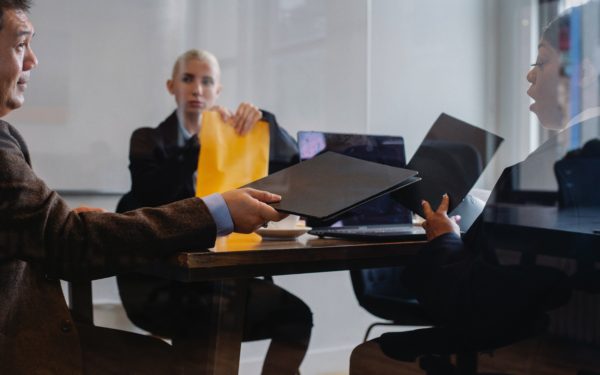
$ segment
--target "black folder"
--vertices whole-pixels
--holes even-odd
[[[272,206],[279,211],[320,220],[329,220],[347,211],[382,195],[396,190],[420,180],[416,171],[370,162],[333,152],[326,152],[315,157],[248,184],[247,187],[264,190],[281,195],[283,199]]]

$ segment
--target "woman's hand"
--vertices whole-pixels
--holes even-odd
[[[223,122],[227,123],[228,122],[233,118],[234,114],[227,108],[222,106],[216,105],[211,107],[207,110],[211,111],[215,111],[219,113],[223,121]]]
[[[457,223],[461,217],[457,215],[452,217],[448,217],[447,213],[449,205],[449,198],[447,194],[443,194],[442,201],[436,211],[433,211],[428,201],[424,200],[422,201],[422,205],[424,212],[425,220],[422,225],[426,232],[428,241],[430,241],[437,237],[447,233],[455,233],[460,235],[460,229]]]
[[[257,107],[250,103],[245,102],[240,104],[235,113],[233,113],[227,108],[217,105],[210,108],[211,111],[217,111],[221,116],[224,122],[229,123],[233,126],[236,132],[241,136],[247,134],[262,117],[262,113]]]
[[[232,120],[232,124],[237,133],[242,136],[246,134],[251,131],[254,126],[262,117],[262,113],[257,107],[250,103],[241,103],[233,116]]]

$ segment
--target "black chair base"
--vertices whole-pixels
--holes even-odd
[[[392,322],[377,322],[370,324],[366,331],[365,335],[362,342],[366,342],[373,328],[380,326],[405,326],[408,324],[404,324]]]

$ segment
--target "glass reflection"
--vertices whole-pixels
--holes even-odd
[[[585,14],[598,14],[598,2],[592,2],[580,7],[572,8],[551,24],[544,30],[538,46],[538,56],[527,76],[530,86],[527,93],[533,100],[530,109],[537,117],[543,127],[552,131],[551,137],[523,162],[505,171],[496,187],[486,210],[485,220],[489,223],[505,225],[525,225],[548,230],[556,230],[590,236],[587,240],[580,238],[577,243],[581,247],[581,241],[596,241],[595,232],[600,229],[600,194],[597,188],[600,182],[600,148],[599,129],[600,109],[598,101],[599,86],[598,82],[600,41],[597,33],[582,32],[596,23]],[[563,245],[569,247],[572,238],[565,238]],[[524,186],[535,187],[535,190],[524,190]],[[538,236],[538,232],[531,232],[528,236]]]

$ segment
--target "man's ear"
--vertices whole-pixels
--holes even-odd
[[[580,85],[582,88],[586,88],[590,86],[598,83],[599,77],[599,73],[598,69],[592,62],[589,58],[584,58],[581,63],[581,67],[580,71],[581,75],[580,81]]]
[[[167,90],[168,90],[170,94],[174,95],[174,81],[172,79],[168,79],[166,83]]]

